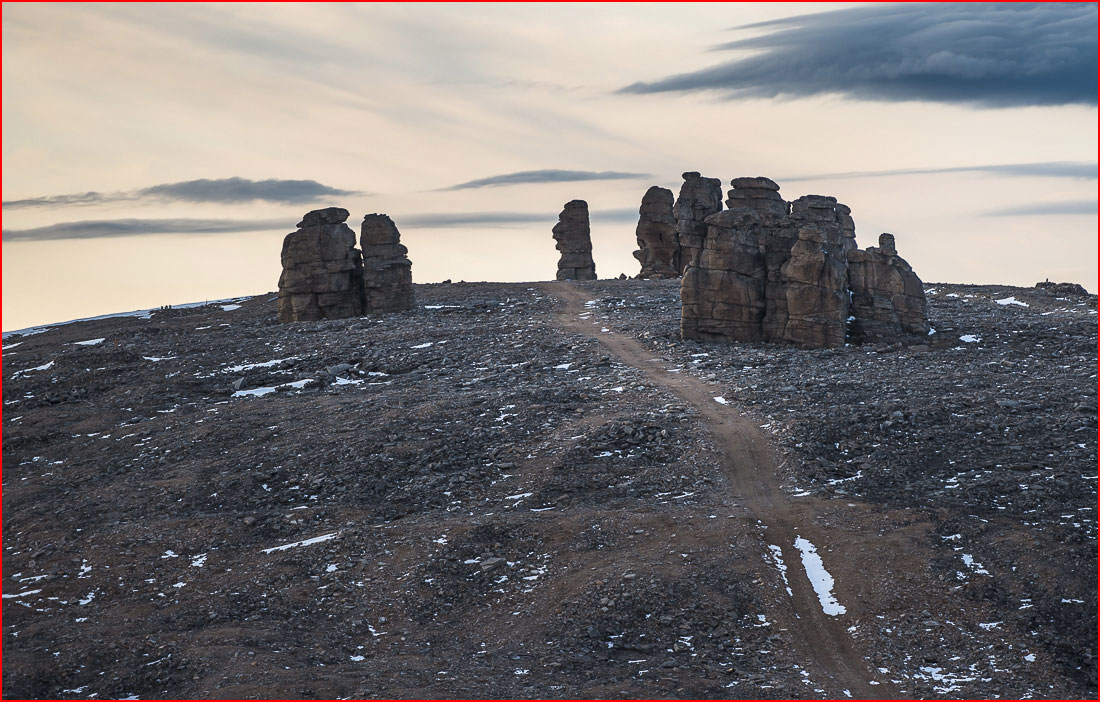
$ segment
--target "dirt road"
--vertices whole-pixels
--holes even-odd
[[[616,333],[603,333],[589,320],[579,318],[592,296],[568,282],[546,284],[543,289],[565,303],[556,320],[563,330],[595,338],[620,361],[643,371],[654,385],[670,392],[697,411],[713,435],[730,488],[730,500],[745,509],[766,527],[767,540],[781,548],[792,594],[790,611],[775,611],[775,619],[794,634],[809,668],[822,680],[830,679],[838,688],[856,698],[870,699],[898,697],[888,680],[873,686],[869,682],[882,677],[873,673],[864,657],[856,650],[845,628],[862,614],[860,601],[843,602],[847,612],[840,616],[826,615],[794,547],[799,536],[814,544],[825,561],[825,567],[839,582],[864,576],[863,563],[828,559],[831,544],[854,536],[814,524],[815,501],[793,501],[780,489],[775,453],[757,426],[731,406],[717,401],[715,389],[689,374],[670,372],[636,340]]]

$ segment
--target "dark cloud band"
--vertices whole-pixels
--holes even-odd
[[[41,227],[17,230],[3,230],[2,237],[4,242],[61,240],[169,234],[218,234],[274,230],[291,231],[287,220],[247,221],[211,219],[119,219],[115,220],[94,220],[67,222]]]
[[[987,107],[1076,104],[1095,105],[1097,100],[1097,8],[1095,3],[908,3],[896,5],[875,5],[790,17],[739,28],[765,30],[764,35],[722,44],[716,50],[752,51],[752,55],[693,72],[626,86],[620,93],[648,93],[717,90],[732,98],[801,97],[835,93],[857,99],[887,101],[912,100],[972,104]]]
[[[932,168],[897,169],[870,171],[855,171],[796,176],[787,176],[779,178],[780,182],[787,181],[804,181],[918,175],[929,175],[959,173],[983,173],[995,175],[1022,177],[1050,177],[1086,180],[1097,178],[1097,164],[1084,162],[1038,162],[1036,163],[1002,164]]]
[[[290,204],[301,204],[315,202],[323,198],[361,194],[354,191],[344,190],[324,185],[312,180],[291,180],[269,179],[257,181],[238,177],[219,179],[202,179],[157,185],[133,191],[114,193],[89,192],[7,201],[2,202],[5,209],[82,205],[92,205],[148,198],[200,203],[236,203],[260,201]]]
[[[549,183],[646,178],[647,174],[610,171],[597,172],[587,171],[548,169],[542,169],[498,175],[469,181],[448,187],[443,190],[457,190],[521,184]]]

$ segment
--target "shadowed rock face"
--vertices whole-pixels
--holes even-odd
[[[284,239],[281,256],[283,269],[279,282],[278,321],[285,322],[345,318],[370,313],[409,309],[415,305],[411,285],[411,263],[406,256],[408,250],[399,243],[399,235],[393,222],[385,215],[368,215],[363,222],[362,251],[355,248],[355,233],[345,224],[350,212],[341,208],[327,208],[306,213],[297,229]]]
[[[363,312],[362,289],[362,259],[359,251],[355,249],[355,233],[344,223],[350,212],[341,208],[327,208],[308,212],[298,225],[298,229],[284,238],[281,256],[283,269],[279,282],[278,318],[280,322],[317,320],[356,316]]]
[[[361,229],[361,244],[363,259],[363,274],[365,302],[364,308],[367,313],[401,311],[415,307],[415,297],[412,287],[411,262],[407,257],[408,250],[400,241],[400,235],[394,222],[385,214],[369,214],[364,217]]]
[[[811,349],[844,345],[846,339],[884,341],[926,335],[928,331],[923,285],[905,261],[897,256],[892,235],[884,234],[878,247],[862,251],[856,247],[854,222],[849,208],[826,196],[806,195],[790,203],[783,201],[773,180],[761,178],[734,178],[727,202],[731,209],[706,218],[707,233],[695,266],[686,269],[681,287],[683,339],[790,343]]]
[[[906,261],[897,255],[893,234],[884,233],[880,235],[878,247],[870,247],[865,251],[856,249],[848,253],[849,277],[852,296],[852,321],[850,331],[853,342],[889,341],[905,335],[924,336],[928,335],[927,305],[922,282]]]
[[[559,221],[553,228],[553,237],[556,242],[556,249],[561,252],[556,276],[556,280],[596,280],[596,275],[592,254],[588,206],[584,200],[574,200],[566,203],[559,217]]]
[[[640,262],[642,268],[637,278],[665,278],[678,277],[680,273],[680,247],[677,231],[677,223],[673,214],[673,196],[671,190],[656,186],[651,186],[642,199],[636,233],[639,250],[633,252],[634,257]]]
[[[682,174],[684,181],[674,206],[673,215],[676,219],[678,239],[680,248],[679,273],[682,274],[689,265],[693,265],[695,260],[702,248],[707,235],[706,219],[722,210],[722,197],[721,180],[714,178],[704,178],[697,172],[686,172]]]

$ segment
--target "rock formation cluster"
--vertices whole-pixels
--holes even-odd
[[[883,234],[878,247],[858,250],[851,210],[831,197],[807,195],[787,204],[774,180],[759,178],[734,178],[726,205],[730,208],[705,217],[706,234],[693,265],[686,267],[681,288],[682,311],[681,330],[684,339],[790,343],[809,348],[835,347],[851,341],[893,341],[900,338],[927,335],[928,328],[923,285],[910,266],[897,255],[892,235]]]
[[[556,280],[595,280],[596,276],[592,253],[588,205],[584,200],[574,200],[565,204],[558,221],[552,230],[557,250],[561,252],[556,276]]]
[[[637,278],[668,278],[677,277],[681,274],[680,261],[681,250],[674,213],[673,195],[671,190],[653,185],[645,194],[641,203],[636,234],[639,249],[632,253],[639,262],[642,268]]]
[[[282,322],[345,318],[373,312],[386,312],[412,308],[415,303],[411,286],[411,263],[406,256],[407,249],[399,243],[399,233],[391,220],[384,215],[366,215],[362,230],[362,251],[356,248],[355,232],[345,223],[350,213],[342,208],[332,207],[308,212],[297,225],[298,229],[285,237],[281,253],[282,273],[279,280],[278,319]]]

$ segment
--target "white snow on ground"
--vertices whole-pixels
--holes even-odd
[[[782,550],[780,546],[769,544],[768,548],[770,549],[772,559],[780,573],[782,579],[788,594],[793,597],[793,593],[790,587],[786,572],[787,568],[782,557]]]
[[[1016,305],[1024,307],[1029,307],[1029,304],[1018,300],[1015,297],[1012,296],[1001,299],[997,299],[993,301],[1002,306],[1012,305]]]
[[[251,396],[258,397],[277,392],[275,387],[266,386],[247,390],[240,390],[233,393],[232,397],[246,397]]]
[[[40,589],[34,589],[15,594],[3,594],[2,597],[4,599],[15,598],[19,598],[30,595],[39,593],[43,590]]]
[[[911,676],[915,679],[926,680],[930,680],[945,684],[933,686],[934,691],[939,694],[946,694],[960,690],[958,683],[971,682],[978,679],[978,675],[965,675],[958,673],[945,672],[941,667],[922,666],[919,673],[915,673]]]
[[[55,362],[51,361],[43,365],[36,367],[20,370],[13,373],[12,378],[14,378],[27,373],[47,370],[53,366]]]
[[[287,388],[301,389],[310,382],[310,379],[305,379],[273,386],[268,386],[245,390],[240,390],[233,393],[232,397],[260,397],[275,392],[280,389]],[[336,384],[340,385],[345,384],[357,384],[362,382],[361,380],[357,381],[352,381],[338,378]]]
[[[566,363],[558,365],[557,365],[553,367],[554,369],[561,370],[568,370],[572,364],[573,363]]]
[[[14,348],[20,345],[24,342],[14,342],[10,344],[5,344],[2,346],[2,350],[6,350]]]
[[[975,343],[981,341],[981,337],[971,334],[967,334],[959,337],[960,341],[967,343]]]
[[[81,318],[10,331],[3,331],[2,336],[5,340],[10,336],[27,336],[42,333],[52,328],[80,322],[95,321],[104,319],[134,317],[141,319],[150,319],[153,314],[161,309],[159,308],[146,309]],[[229,303],[241,302],[252,298],[252,295],[218,300],[169,305],[170,309],[186,309],[200,307],[208,304]]]
[[[727,400],[722,396],[717,396],[713,398],[715,402],[720,403],[718,404],[724,405],[728,404]]]
[[[207,559],[207,553],[203,553],[193,557],[191,562],[191,566],[196,567],[203,567]]]
[[[235,310],[240,308],[242,306],[239,304],[226,304],[221,306],[224,311],[230,311]]]
[[[73,342],[74,345],[91,346],[97,345],[105,341],[105,338],[97,338],[83,341]]]
[[[266,549],[262,549],[262,553],[268,554],[274,552],[285,550],[296,547],[311,545],[329,540],[335,537],[340,532],[334,532],[325,535],[290,543]]]
[[[964,553],[960,556],[965,565],[977,574],[990,575],[989,571],[984,568],[981,563],[976,562],[971,554]]]
[[[427,348],[433,345],[434,342],[427,342],[422,344],[416,345],[409,347],[412,349],[422,349]]]
[[[177,357],[149,357],[143,356],[143,359],[153,362],[158,362],[173,359]]]
[[[834,580],[825,568],[816,548],[810,541],[798,536],[793,544],[800,551],[802,563],[813,588],[817,594],[823,611],[830,616],[837,616],[846,612],[846,608],[838,603],[832,592]]]
[[[274,359],[270,361],[255,363],[249,363],[223,368],[222,372],[230,373],[243,371],[258,368],[271,367],[290,360],[296,360],[298,357],[287,357],[289,358],[278,359]]]

